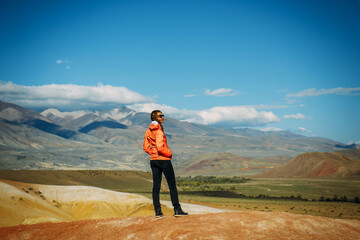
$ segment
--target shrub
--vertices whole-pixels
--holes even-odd
[[[346,196],[344,196],[340,198],[340,201],[343,202],[347,202],[348,200]]]

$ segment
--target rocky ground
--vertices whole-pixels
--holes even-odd
[[[176,218],[172,216],[165,216],[164,218],[158,219],[152,216],[140,216],[120,218],[84,220],[80,221],[57,223],[40,223],[32,225],[22,225],[11,227],[6,227],[0,228],[0,238],[4,240],[17,239],[29,239],[33,240],[40,239],[75,239],[105,239],[109,240],[114,239],[264,239],[268,240],[291,239],[317,239],[321,240],[328,239],[332,239],[336,240],[343,239],[351,240],[360,239],[360,221],[356,220],[343,220],[279,212],[274,213],[254,212],[230,212],[190,215],[186,217]]]
[[[199,205],[183,203],[182,206],[185,211],[189,212],[189,216],[177,218],[172,215],[171,203],[167,201],[162,201],[165,217],[158,219],[153,216],[152,200],[139,195],[112,191],[99,188],[84,186],[60,186],[33,184],[2,180],[0,180],[0,240],[19,239],[23,240],[52,239],[66,240],[70,239],[77,240],[99,239],[103,240],[120,239],[264,239],[268,240],[289,239],[332,239],[336,240],[343,239],[351,240],[360,239],[360,220],[338,219],[281,212],[263,212],[259,211],[231,212]]]

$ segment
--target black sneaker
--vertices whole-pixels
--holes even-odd
[[[177,209],[176,208],[174,216],[176,217],[187,216],[188,214],[189,213],[185,213],[181,208]]]
[[[164,215],[161,210],[162,209],[158,210],[155,210],[155,216],[156,218],[160,218],[164,217]]]

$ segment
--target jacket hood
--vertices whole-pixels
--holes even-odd
[[[156,130],[160,129],[160,124],[158,122],[154,121],[151,121],[153,122],[149,125],[149,129],[152,130]]]

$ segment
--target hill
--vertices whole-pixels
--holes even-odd
[[[154,216],[152,200],[143,196],[136,194],[107,190],[100,188],[88,186],[63,186],[32,184],[5,180],[0,180],[0,227],[9,226],[14,226],[22,224],[33,224],[43,222],[68,222],[87,219],[100,219],[129,216]],[[194,214],[199,214],[217,212],[222,212],[222,210],[212,208],[198,205],[183,203],[182,208]],[[165,214],[169,215],[173,214],[171,203],[168,201],[162,201],[162,209]]]
[[[243,176],[252,175],[266,170],[282,164],[290,160],[290,158],[286,157],[277,156],[271,157],[262,157],[258,158],[241,156],[229,153],[209,153],[195,156],[189,160],[176,166],[176,173],[180,175],[228,175],[226,174],[235,175],[239,175]]]
[[[153,212],[152,200],[139,195],[133,194],[116,192],[87,186],[55,186],[47,185],[27,184],[19,182],[11,182],[2,180],[0,183],[1,197],[1,201],[0,208],[2,208],[0,226],[9,226],[23,224],[32,224],[42,222],[66,222],[85,219],[92,219],[116,217],[136,215],[149,215]]]
[[[278,178],[360,178],[360,163],[359,159],[360,153],[360,149],[356,150],[352,150],[329,153],[325,152],[321,153],[317,152],[301,154],[289,162],[281,166],[279,166],[266,172],[256,175],[253,177]]]
[[[95,170],[0,170],[0,179],[32,184],[55,185],[91,186],[118,191],[128,191],[132,192],[151,191],[152,187],[152,175],[148,172],[137,171]]]

